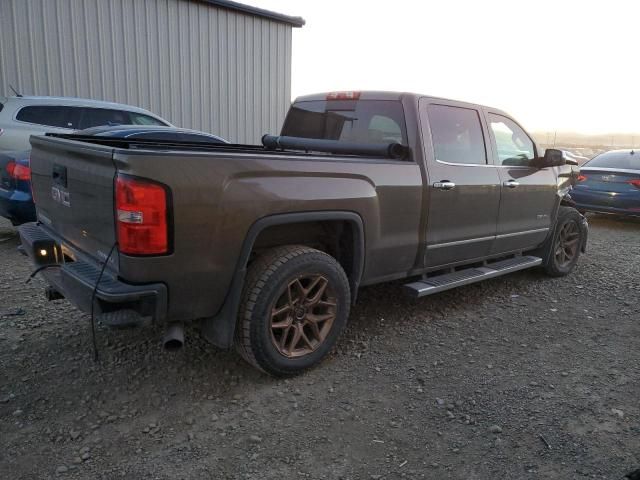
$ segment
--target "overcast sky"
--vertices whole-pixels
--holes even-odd
[[[508,111],[531,130],[569,130],[587,133],[616,132],[640,132],[640,2],[616,0],[434,0],[243,0],[249,4],[304,18],[308,24],[293,33],[292,96],[330,90],[378,89],[410,91],[486,104]]]

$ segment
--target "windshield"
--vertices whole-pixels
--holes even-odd
[[[296,102],[290,109],[284,123],[281,135],[288,136],[370,144],[383,143],[394,143],[407,144],[403,105],[398,101],[376,100],[322,100]]]

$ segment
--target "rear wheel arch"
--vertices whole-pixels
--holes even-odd
[[[340,212],[317,212],[288,214],[266,217],[256,222],[250,231],[243,247],[240,261],[246,268],[252,260],[252,256],[263,250],[283,245],[297,244],[312,247],[329,254],[338,261],[346,273],[350,284],[352,297],[354,302],[364,267],[364,232],[361,217],[353,212]]]
[[[341,223],[349,227],[346,236],[341,236],[338,241],[344,241],[349,238],[349,248],[338,252],[336,258],[343,268],[348,278],[351,292],[351,301],[355,302],[364,269],[365,255],[365,237],[363,221],[359,214],[352,211],[315,211],[278,214],[262,217],[252,224],[243,242],[233,278],[223,305],[219,312],[215,316],[204,319],[202,326],[202,334],[213,344],[221,348],[227,348],[232,347],[236,321],[241,301],[241,295],[245,281],[248,267],[256,246],[261,247],[266,245],[260,245],[261,235],[271,229],[299,225],[336,224]],[[329,248],[326,253],[331,255],[336,253]],[[290,240],[284,244],[294,243]],[[273,248],[277,245],[267,245]]]

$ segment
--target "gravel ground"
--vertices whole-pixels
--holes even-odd
[[[130,331],[98,330],[100,361],[93,363],[89,321],[64,300],[47,303],[42,294],[42,280],[24,284],[31,267],[16,251],[18,241],[8,223],[0,223],[0,479],[91,478],[163,479],[192,478],[286,479],[290,478],[361,479],[429,478],[481,479],[592,478],[618,479],[640,466],[640,306],[640,222],[591,216],[590,250],[570,277],[552,280],[532,270],[414,301],[402,297],[400,283],[364,289],[337,350],[317,368],[295,379],[277,380],[264,376],[242,362],[235,353],[216,350],[189,329],[186,348],[173,355],[160,348],[161,331],[152,327]]]

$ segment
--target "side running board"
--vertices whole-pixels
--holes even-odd
[[[405,291],[411,296],[416,298],[437,293],[457,287],[500,276],[517,271],[540,265],[543,262],[541,258],[533,256],[520,256],[491,263],[481,267],[472,267],[454,272],[431,277],[404,285]]]

